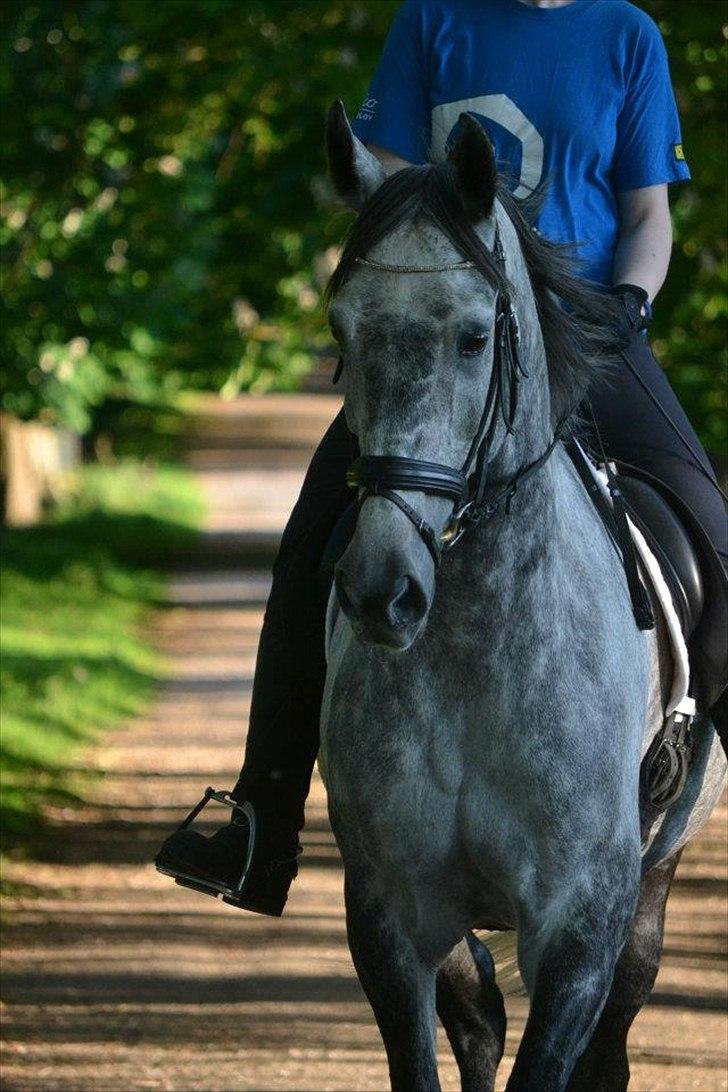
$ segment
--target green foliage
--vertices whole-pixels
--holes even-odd
[[[5,846],[26,840],[37,828],[43,803],[70,800],[79,787],[79,774],[69,767],[79,747],[121,719],[142,711],[164,666],[146,638],[144,626],[150,610],[164,596],[162,578],[141,567],[150,554],[172,553],[193,536],[201,518],[201,499],[188,473],[172,469],[155,472],[131,462],[112,469],[94,468],[79,475],[72,495],[46,525],[4,533],[1,594],[3,723],[0,750],[0,822]]]
[[[323,116],[330,99],[343,93],[355,108],[376,59],[393,3],[252,1],[241,7],[235,0],[165,0],[157,5],[130,0],[45,0],[43,4],[4,0],[2,13],[9,58],[2,75],[6,103],[2,238],[5,250],[4,408],[26,418],[47,411],[79,430],[88,427],[91,409],[113,394],[151,400],[156,390],[209,385],[261,389],[291,386],[309,364],[308,350],[322,337],[314,261],[341,232],[313,199],[312,184],[321,176]]]
[[[395,0],[169,0],[154,4],[127,0],[6,0],[0,7],[8,48],[0,82],[5,97],[3,209],[4,281],[3,407],[22,416],[50,415],[82,431],[108,397],[150,402],[183,388],[284,389],[294,386],[325,339],[318,302],[343,222],[321,205],[323,117],[329,102],[339,96],[355,111],[379,56]],[[659,351],[706,440],[715,447],[721,440],[719,361],[723,347],[726,300],[722,171],[725,58],[721,5],[669,0],[641,0],[665,32],[684,122],[685,147],[696,182],[675,189],[676,261],[655,319]]]
[[[692,175],[692,183],[673,188],[672,201],[675,243],[668,280],[658,300],[653,328],[653,345],[692,420],[700,427],[702,438],[711,451],[725,454],[728,437],[728,364],[726,328],[728,313],[728,261],[726,237],[726,103],[728,99],[728,29],[725,4],[688,4],[674,0],[646,0],[643,5],[659,24],[665,39],[682,122],[685,151]]]

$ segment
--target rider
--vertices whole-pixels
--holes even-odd
[[[550,239],[576,244],[582,274],[620,296],[631,335],[625,359],[610,384],[603,383],[591,396],[596,419],[607,453],[654,473],[690,504],[728,568],[727,520],[710,463],[644,336],[652,304],[667,274],[672,238],[666,186],[689,178],[663,41],[654,21],[627,0],[406,0],[395,16],[377,72],[353,128],[389,171],[445,157],[463,110],[483,123],[519,197],[547,178],[550,187],[536,226]],[[330,427],[315,455],[281,543],[260,641],[244,764],[231,798],[254,805],[259,830],[250,870],[237,905],[263,913],[280,915],[297,868],[298,837],[318,746],[318,725],[324,677],[324,616],[328,587],[318,576],[322,555],[332,530],[351,498],[344,479],[356,445],[341,413]],[[165,872],[205,886],[236,885],[248,848],[248,824],[235,812],[232,821],[208,838],[187,827],[166,840],[156,861]],[[669,426],[645,390],[651,391],[680,431]]]

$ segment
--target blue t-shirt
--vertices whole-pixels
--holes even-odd
[[[548,196],[536,226],[551,240],[577,244],[581,275],[609,285],[619,225],[617,194],[626,191],[690,178],[682,147],[679,122],[662,36],[650,16],[626,0],[576,0],[560,8],[538,8],[513,0],[407,0],[397,11],[376,73],[353,127],[362,141],[383,147],[412,163],[443,160],[457,132],[459,113],[469,112],[483,124],[492,139],[500,167],[511,178],[513,191],[521,197],[546,177],[549,181]]]

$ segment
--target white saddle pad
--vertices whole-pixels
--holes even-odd
[[[673,676],[671,690],[665,709],[666,717],[676,711],[694,713],[694,702],[688,695],[690,679],[688,651],[674,603],[657,558],[640,531],[628,517],[628,522],[638,558],[640,573],[658,603],[664,617],[670,641],[673,666]],[[612,502],[606,472],[592,463],[591,458],[586,458],[601,491],[611,506]]]

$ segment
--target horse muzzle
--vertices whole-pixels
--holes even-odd
[[[340,605],[349,620],[357,638],[365,643],[384,647],[396,651],[404,651],[409,648],[425,624],[430,606],[430,598],[422,581],[410,568],[391,559],[377,567],[357,564],[357,551],[353,542],[344,555],[335,572],[335,586]]]

